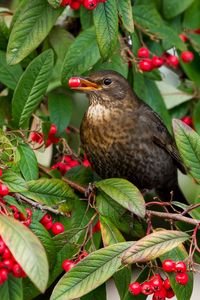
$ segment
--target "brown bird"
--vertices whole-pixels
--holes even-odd
[[[85,78],[81,77],[73,79],[76,85],[71,84],[71,88],[77,91],[85,92],[89,99],[89,106],[82,121],[80,133],[81,135],[81,141],[88,158],[97,174],[102,178],[110,178],[119,177],[127,179],[138,187],[142,191],[155,189],[157,194],[162,200],[167,201],[170,199],[170,192],[173,191],[173,200],[185,202],[185,199],[178,186],[177,175],[177,168],[186,174],[186,170],[183,164],[174,141],[161,119],[150,107],[137,97],[126,79],[121,75],[116,72],[108,70],[96,72]]]

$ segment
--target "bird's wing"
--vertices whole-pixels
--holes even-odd
[[[187,173],[186,167],[184,165],[179,153],[176,145],[172,137],[168,131],[166,127],[160,118],[151,108],[147,106],[145,110],[145,114],[150,122],[150,123],[153,128],[152,127],[153,136],[152,134],[153,142],[156,144],[160,147],[161,147],[166,151],[170,154],[169,155],[173,158],[175,164],[183,174]]]

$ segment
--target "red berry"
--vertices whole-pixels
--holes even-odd
[[[163,281],[160,276],[153,276],[155,277],[151,279],[151,282],[150,280],[153,290],[154,291],[160,291],[163,285]]]
[[[32,215],[32,210],[29,208],[25,208],[25,209],[27,213],[27,217],[31,217]]]
[[[2,257],[3,259],[7,259],[11,257],[12,255],[9,249],[8,250],[7,246],[2,255]]]
[[[59,222],[55,222],[51,228],[53,234],[56,235],[61,233],[64,232],[65,229],[63,224]]]
[[[200,28],[193,30],[194,33],[199,34],[200,34]]]
[[[19,211],[18,209],[15,205],[11,205],[8,207],[12,210],[13,214],[16,213],[20,212]]]
[[[27,219],[21,222],[23,224],[28,227],[31,225],[32,220],[29,216]]]
[[[101,229],[101,225],[99,219],[96,224],[92,229],[92,233],[95,233],[100,231]]]
[[[186,125],[187,125],[191,127],[193,127],[193,121],[191,117],[187,116],[186,116],[181,119]]]
[[[166,294],[167,294],[165,289],[163,288],[160,290],[155,292],[154,295],[153,299],[158,300],[165,300],[166,296]]]
[[[83,166],[86,167],[90,167],[91,166],[90,162],[86,159],[84,159],[82,163]]]
[[[145,71],[143,72],[148,72],[152,70],[153,68],[152,62],[151,59],[145,59],[139,62],[139,66],[140,70]]]
[[[180,39],[184,42],[186,42],[188,40],[187,36],[183,34],[179,34]]]
[[[75,10],[78,10],[80,8],[81,4],[81,3],[77,1],[74,1],[70,3],[70,7]]]
[[[174,293],[172,289],[168,289],[170,290],[166,290],[166,296],[168,299],[173,298],[175,294]]]
[[[86,9],[91,10],[95,9],[97,5],[97,0],[83,0],[83,5]]]
[[[149,282],[144,282],[141,286],[141,292],[146,295],[149,295],[153,293],[153,289],[151,283]]]
[[[150,54],[150,53],[148,49],[149,48],[142,47],[140,49],[139,47],[137,54],[139,58],[148,58]]]
[[[164,63],[164,59],[162,57],[154,56],[153,55],[152,62],[153,67],[157,68],[161,67]]]
[[[36,132],[32,132],[30,136],[30,137],[33,143],[34,142],[41,144],[43,141],[43,134],[41,133]]]
[[[130,284],[129,285],[129,290],[134,296],[135,294],[135,296],[140,294],[141,292],[141,286],[139,282],[134,282]]]
[[[68,5],[69,4],[71,0],[62,0],[61,4],[59,5],[63,7],[64,7]]]
[[[67,272],[75,266],[75,263],[71,260],[69,260],[67,259],[63,261],[62,266],[62,267],[65,271],[66,272]]]
[[[12,270],[14,262],[13,263],[13,259],[9,258],[7,259],[5,259],[2,261],[3,267],[8,269],[9,271]]]
[[[1,168],[0,171],[0,176],[2,176],[3,172]]]
[[[188,274],[186,273],[178,273],[175,278],[178,283],[182,285],[186,285],[189,279]]]
[[[47,141],[49,142],[48,143],[50,142],[51,145],[52,143],[55,144],[59,142],[60,140],[60,138],[50,135],[49,137]],[[49,141],[48,141],[48,140],[51,140]],[[47,147],[47,146],[46,145],[46,147]]]
[[[8,277],[8,270],[4,268],[1,268],[0,271],[0,284],[5,283],[3,282],[7,281]]]
[[[174,55],[169,55],[168,57],[167,55],[166,61],[167,65],[168,65],[175,68],[179,65],[179,61],[177,57]]]
[[[175,264],[175,271],[179,273],[185,273],[187,270],[186,264],[182,261],[178,262]]]
[[[53,223],[54,222],[50,221],[42,225],[48,230],[50,230],[52,228],[53,224]]]
[[[162,264],[162,267],[164,271],[169,272],[173,272],[175,269],[175,262],[173,260],[169,259],[168,260],[164,260]]]
[[[163,284],[166,290],[170,289],[171,287],[170,281],[169,278],[167,278],[165,279]]]
[[[184,63],[188,63],[192,61],[193,61],[194,57],[194,54],[190,51],[185,51],[181,53],[181,58]]]
[[[77,77],[72,77],[70,78],[68,83],[69,87],[79,87],[80,85],[80,79]]]
[[[19,278],[23,277],[23,271],[21,267],[18,263],[15,263],[12,268],[12,272],[14,277]]]
[[[83,252],[82,250],[82,252],[79,256],[76,262],[78,262],[83,259],[87,256],[88,256],[88,252],[84,250]]]
[[[2,239],[0,239],[0,255],[3,254],[6,248],[6,245]]]
[[[51,136],[56,134],[57,130],[57,128],[55,124],[52,124],[49,131],[49,135]]]
[[[5,196],[9,194],[9,190],[8,186],[4,185],[5,184],[0,184],[0,195]]]
[[[52,216],[50,214],[46,214],[41,218],[40,223],[44,225],[44,224],[49,222],[52,221]]]

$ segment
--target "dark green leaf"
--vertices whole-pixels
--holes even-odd
[[[18,261],[25,272],[28,276],[41,292],[44,292],[46,288],[48,280],[48,263],[45,251],[42,245],[37,237],[25,226],[11,217],[0,215],[0,234],[16,260]]]
[[[63,83],[67,84],[70,77],[73,76],[81,75],[83,73],[87,71],[100,59],[100,55],[96,39],[94,27],[91,28],[86,30],[79,35],[69,48],[69,50],[68,50],[64,61],[62,75],[62,79]]]
[[[93,12],[94,19],[94,23],[95,27],[97,40],[99,47],[100,52],[103,59],[110,57],[116,47],[118,35],[118,22],[117,5],[115,0],[110,0],[104,3],[100,3],[97,7]]]
[[[144,217],[145,213],[145,203],[142,195],[138,189],[131,183],[125,179],[111,178],[112,179],[107,179],[96,182],[96,187],[100,189],[101,190],[118,203],[130,211],[137,215],[141,217]]]
[[[163,9],[163,13],[166,19],[170,19],[180,14],[188,8],[194,1],[195,0],[181,0],[183,1],[175,0],[164,0],[162,1]]]
[[[47,35],[51,29],[59,15],[60,15],[63,9],[58,9],[56,10],[51,7],[46,0],[36,0],[32,1],[27,1],[23,7],[12,29],[8,45],[7,54],[7,60],[9,64],[15,64],[19,62],[32,52],[33,50],[37,48]]]
[[[189,236],[187,233],[179,231],[167,230],[162,230],[150,234],[139,240],[132,246],[126,251],[122,259],[125,264],[127,263],[132,264],[130,263],[144,262],[155,259],[156,258],[178,246],[179,244],[183,242],[189,238]]]
[[[87,9],[82,5],[80,9],[80,18],[81,24],[83,29],[85,30],[91,27],[92,25],[93,27],[93,16],[92,11],[91,11]]]
[[[185,11],[184,15],[183,24],[183,28],[192,29],[196,29],[200,28],[200,20],[199,16],[200,6],[200,2],[199,0],[195,0],[189,8]]]
[[[133,243],[131,242],[117,244],[98,250],[90,254],[81,261],[73,268],[69,272],[63,276],[56,286],[51,296],[50,300],[67,300],[77,298],[82,296],[88,293],[99,286],[112,276],[118,269],[121,265],[121,256],[127,249]]]
[[[9,88],[14,89],[15,89],[16,86],[19,80],[19,79],[23,72],[21,66],[19,65],[13,66],[9,66],[6,61],[6,54],[2,51],[0,51],[0,81]]]
[[[122,0],[124,1],[118,0],[117,5],[118,3],[118,7],[119,15],[126,30],[127,30],[132,33],[134,31],[134,27],[132,11],[131,0]]]
[[[198,133],[199,135],[200,133],[200,116],[199,118],[200,114],[200,101],[199,99],[194,108],[193,115],[194,126],[196,130]]]
[[[26,70],[23,74],[16,88],[13,96],[12,105],[12,112],[14,120],[16,126],[24,128],[29,120],[32,114],[35,110],[41,101],[44,95],[48,85],[50,79],[51,71],[53,64],[53,50],[47,50],[41,54],[32,61],[29,65]]]
[[[88,294],[82,297],[81,296],[81,300],[104,300],[108,299],[106,297],[106,285],[104,284],[100,286],[99,287],[92,291]]]
[[[200,184],[200,137],[192,128],[188,126],[180,120],[174,118],[173,123],[173,127],[176,143],[182,158],[185,164],[185,165],[188,169],[188,171],[198,184]]]
[[[23,192],[27,191],[28,186],[27,185],[25,181],[21,176],[20,174],[16,173],[11,170],[7,169],[9,170],[4,170],[3,175],[1,178],[5,184],[9,187],[10,192]]]
[[[20,144],[18,148],[20,155],[20,161],[19,166],[20,164],[20,169],[26,181],[34,180],[38,179],[38,177],[39,173],[37,160],[34,152],[28,145],[24,144]]]
[[[22,279],[14,277],[15,276],[9,276],[9,278],[4,284],[0,286],[0,299],[3,300],[23,300],[23,294],[22,283]]]
[[[71,98],[67,97],[65,94],[58,94],[52,93],[48,95],[48,108],[49,110],[51,123],[55,124],[57,127],[57,131],[58,135],[64,132],[67,127],[69,124],[71,118],[73,105]]]

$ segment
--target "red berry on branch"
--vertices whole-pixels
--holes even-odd
[[[193,30],[193,33],[200,34],[200,28]]]
[[[144,282],[141,286],[141,292],[145,295],[149,295],[153,293],[153,289],[151,283],[149,282]]]
[[[1,268],[0,271],[0,284],[3,284],[6,280],[7,282],[8,276],[8,270],[4,268]]]
[[[48,230],[50,230],[52,228],[53,224],[53,222],[51,221],[49,222],[48,222],[42,225]]]
[[[9,190],[8,186],[4,185],[5,184],[0,184],[0,194],[1,196],[5,196],[9,194]]]
[[[69,87],[72,87],[70,88],[75,87],[79,87],[81,83],[80,82],[80,78],[76,77],[71,77],[68,82]]]
[[[141,292],[141,286],[139,282],[134,282],[130,284],[129,285],[129,290],[134,296],[135,294],[135,296],[140,294]]]
[[[25,209],[27,213],[27,217],[31,217],[32,215],[32,210],[29,208],[25,208]]]
[[[155,292],[153,298],[153,299],[158,300],[165,300],[166,298],[166,293],[167,295],[165,288],[163,288],[160,290]]]
[[[164,260],[162,264],[162,266],[163,270],[167,272],[171,272],[175,271],[175,262],[173,260],[169,259],[168,260]]]
[[[179,61],[177,57],[174,55],[168,55],[166,59],[166,64],[170,66],[175,68],[179,65]]]
[[[41,218],[40,223],[44,225],[44,224],[49,222],[52,221],[52,216],[50,214],[46,214]]]
[[[180,39],[184,42],[186,42],[188,40],[187,36],[183,34],[179,34]]]
[[[96,224],[92,229],[92,233],[95,233],[101,231],[101,225],[99,219]]]
[[[149,49],[145,47],[141,47],[140,49],[139,47],[137,54],[139,58],[148,58],[150,54]]]
[[[2,261],[3,267],[10,271],[12,270],[14,263],[13,259],[11,258],[7,258],[9,259],[5,259]]]
[[[188,274],[186,273],[178,273],[175,278],[175,279],[178,283],[182,285],[186,285],[189,279]]]
[[[95,9],[97,5],[97,0],[83,0],[83,5],[86,9],[91,10]]]
[[[68,5],[69,3],[70,5],[71,0],[62,0],[61,4],[59,5],[63,7],[64,7]]]
[[[71,9],[78,10],[80,8],[81,4],[81,3],[77,1],[74,1],[69,4],[71,8]]]
[[[51,229],[53,234],[56,235],[60,234],[60,233],[64,232],[65,229],[63,224],[59,222],[55,222],[52,226]]]
[[[7,246],[2,255],[2,257],[3,259],[7,259],[11,257],[12,255],[9,249],[8,250]]]
[[[18,263],[15,263],[12,268],[12,272],[14,277],[19,278],[21,278],[23,275],[23,271],[21,267]]]
[[[182,261],[178,262],[175,264],[175,271],[178,273],[185,273],[187,270],[186,264]]]
[[[185,51],[181,53],[181,58],[184,63],[188,63],[192,61],[193,61],[194,57],[194,54],[190,51]]]
[[[0,170],[0,176],[4,175],[3,174],[3,172],[1,168]]]
[[[66,272],[67,272],[72,269],[75,265],[75,263],[71,260],[67,259],[63,261],[62,266],[62,267],[65,271]]]
[[[166,297],[169,299],[173,298],[175,294],[174,293],[172,289],[168,289],[170,290],[166,290]]]
[[[153,67],[157,68],[161,67],[164,63],[164,59],[162,57],[154,56],[153,55],[152,62]]]
[[[57,132],[57,128],[55,124],[52,124],[49,131],[49,136],[52,136],[56,134]]]
[[[32,220],[29,216],[27,219],[21,222],[23,224],[28,227],[31,225]]]
[[[32,132],[30,135],[30,140],[31,138],[32,142],[37,142],[35,143],[41,144],[43,141],[43,134],[41,133],[36,132]]]
[[[152,70],[153,68],[152,62],[151,59],[145,59],[139,62],[139,68],[141,71],[148,72]]]
[[[162,289],[163,285],[163,281],[160,276],[153,276],[155,277],[151,279],[151,282],[150,280],[153,290],[154,291],[158,291]]]
[[[191,117],[187,116],[184,117],[180,119],[187,125],[191,127],[193,127],[193,121]]]
[[[170,281],[169,278],[167,278],[165,279],[163,284],[166,290],[170,289],[171,287]]]

